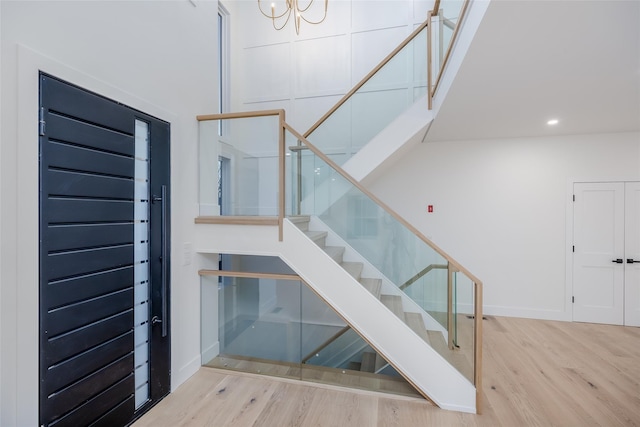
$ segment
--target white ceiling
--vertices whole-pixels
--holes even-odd
[[[545,1],[493,0],[490,5],[448,94],[427,136],[427,141],[465,140],[631,131],[640,131],[640,1],[549,0]],[[552,128],[545,123],[553,117],[561,122]]]

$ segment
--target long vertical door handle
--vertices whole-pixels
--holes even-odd
[[[167,186],[162,184],[161,189],[161,234],[162,232],[161,241],[161,292],[162,338],[167,336],[168,319],[167,314],[168,310],[167,303],[167,283],[168,259],[167,255],[168,251],[167,244],[167,193]]]

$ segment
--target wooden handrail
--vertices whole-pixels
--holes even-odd
[[[260,110],[243,112],[227,113],[214,114],[202,115],[197,115],[196,118],[199,121],[203,121],[222,120],[226,119],[249,118],[271,116],[284,116],[286,110],[282,109],[274,109],[272,110]]]
[[[336,339],[341,336],[352,328],[348,325],[347,325],[341,329],[337,332],[315,349],[302,359],[301,363],[303,364],[305,363],[326,347]]]
[[[445,264],[431,264],[425,268],[409,279],[406,282],[399,286],[399,290],[403,290],[411,285],[434,269],[446,269],[449,267]]]
[[[215,224],[238,225],[250,225],[271,226],[279,224],[278,217],[272,216],[242,216],[220,215],[214,216],[197,216],[194,221],[197,224]]]
[[[330,116],[354,94],[362,87],[401,50],[411,42],[422,30],[426,28],[430,20],[429,18],[421,24],[387,56],[375,67],[359,82],[348,92],[326,113],[304,133],[304,137],[307,137],[314,131]]]
[[[197,272],[201,276],[217,276],[228,277],[251,278],[262,278],[279,280],[283,280],[302,281],[302,279],[296,274],[263,273],[247,272],[242,271],[220,270],[202,269]]]
[[[440,6],[441,0],[436,0],[434,4],[434,6],[431,12],[433,13],[431,14],[437,15],[440,8]]]

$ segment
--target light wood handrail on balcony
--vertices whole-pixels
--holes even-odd
[[[212,114],[204,115],[197,115],[196,118],[199,121],[203,121],[224,120],[228,119],[249,118],[272,116],[285,116],[285,109],[274,109],[272,110],[261,110],[241,112],[227,113]]]
[[[242,278],[274,279],[275,280],[286,280],[299,281],[302,279],[296,274],[265,273],[259,272],[236,271],[230,270],[220,270],[202,269],[197,272],[201,276],[231,277]]]

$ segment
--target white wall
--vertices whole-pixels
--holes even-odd
[[[304,132],[403,40],[412,32],[416,25],[426,20],[427,10],[434,0],[333,0],[329,1],[327,19],[320,25],[301,24],[300,35],[296,35],[291,21],[281,32],[274,30],[269,19],[260,14],[256,1],[237,0],[227,2],[231,14],[232,32],[232,111],[260,110],[276,108],[284,108],[287,112],[287,121],[300,132]]]
[[[186,0],[161,2],[131,1],[64,2],[60,1],[0,1],[1,35],[1,89],[0,201],[1,264],[0,268],[1,324],[1,426],[35,426],[38,419],[38,219],[38,139],[37,135],[38,69],[42,70],[165,120],[171,122],[172,206],[172,388],[176,387],[200,366],[199,305],[199,280],[195,265],[182,265],[191,257],[183,257],[183,245],[193,240],[193,219],[197,214],[197,172],[196,165],[198,127],[194,117],[198,114],[215,112],[217,108],[216,24],[217,2],[197,2],[197,8]]]
[[[484,282],[484,297],[485,311],[490,314],[564,320],[571,320],[571,284],[566,281],[566,262],[571,242],[567,238],[567,215],[571,215],[570,185],[573,181],[624,180],[640,180],[640,134],[636,133],[607,134],[431,143],[421,144],[390,168],[385,175],[369,185],[373,192]],[[434,213],[427,213],[427,205],[434,205]]]

